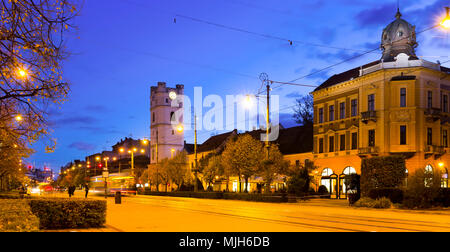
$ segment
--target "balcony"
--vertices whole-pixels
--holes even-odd
[[[436,121],[440,119],[441,119],[442,112],[441,109],[437,108],[427,108],[428,109],[425,109],[424,114],[427,118],[428,119],[432,119],[430,120]]]
[[[362,147],[364,148],[359,148],[359,155],[361,155],[378,154],[379,152],[379,147]]]
[[[429,145],[428,144],[425,148],[425,153],[430,154],[444,154],[445,152],[445,150],[443,146]]]
[[[366,123],[366,125],[369,121],[373,121],[376,122],[377,118],[377,114],[376,111],[365,111],[367,112],[362,112],[361,114],[361,118],[362,122]]]

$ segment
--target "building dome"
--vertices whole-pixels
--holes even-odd
[[[381,48],[383,52],[382,60],[386,62],[387,61],[394,61],[396,56],[401,53],[405,53],[412,58],[417,59],[414,49],[417,47],[415,27],[400,17],[402,16],[398,9],[396,16],[396,20],[391,23],[383,30]]]

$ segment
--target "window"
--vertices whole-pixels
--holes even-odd
[[[448,112],[448,95],[444,95],[443,98],[443,107],[442,111],[446,113]]]
[[[335,112],[334,107],[334,105],[330,105],[332,106],[329,106],[329,121],[334,121],[334,110]]]
[[[340,135],[340,151],[344,151],[345,149],[345,135]]]
[[[350,149],[355,150],[358,148],[358,135],[355,131],[355,133],[352,133],[352,148]]]
[[[447,130],[443,130],[443,146],[446,148],[448,148],[448,132]]]
[[[329,152],[334,152],[334,136],[330,136],[329,139]]]
[[[153,113],[152,116],[152,121],[154,124],[155,120],[155,113]]]
[[[401,88],[400,91],[400,107],[406,107],[406,88]]]
[[[375,147],[375,130],[369,130],[368,133],[368,143],[369,147]]]
[[[340,119],[345,119],[345,102],[341,103],[340,104],[340,111],[339,116],[340,114]]]
[[[351,115],[352,117],[357,116],[358,111],[357,104],[357,99],[353,99],[355,100],[351,100]]]
[[[175,112],[171,112],[170,115],[170,120],[171,122],[175,122],[176,121],[175,118],[176,120],[175,116]]]
[[[375,96],[376,95],[372,94],[368,96],[368,111],[375,111]]]
[[[427,145],[432,145],[432,128],[427,128]]]
[[[407,134],[406,133],[406,126],[402,125],[401,127],[400,125],[400,145],[406,145]]]
[[[427,108],[432,108],[432,91],[428,91],[427,94]]]
[[[321,138],[319,140],[319,153],[323,153],[324,151],[324,140],[325,139]]]
[[[323,108],[319,108],[319,123],[323,123]]]

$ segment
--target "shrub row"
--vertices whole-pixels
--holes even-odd
[[[362,197],[361,199],[357,201],[354,205],[355,207],[359,207],[378,208],[391,208],[392,204],[392,203],[389,199],[384,197],[382,198],[377,199],[373,199],[368,197]]]
[[[402,203],[404,195],[403,190],[402,190],[398,188],[378,188],[374,189],[371,189],[369,192],[368,197],[375,200],[378,199],[383,198],[387,198],[393,203]]]
[[[39,229],[39,219],[31,212],[29,204],[26,200],[12,199],[0,199],[0,232],[37,232]]]
[[[269,202],[288,202],[288,198],[286,194],[267,194],[245,193],[235,193],[213,192],[193,192],[187,191],[165,192],[156,192],[147,190],[143,193],[146,195],[158,196],[181,197],[199,198],[212,199],[219,199],[242,200],[248,201]]]
[[[106,221],[106,201],[98,200],[74,199],[52,198],[41,198],[37,199],[32,199],[29,201],[31,212],[39,218],[39,229],[59,229],[82,228],[93,228],[102,227]]]

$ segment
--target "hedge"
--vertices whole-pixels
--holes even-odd
[[[370,189],[368,196],[374,200],[382,198],[387,198],[393,203],[401,203],[403,202],[404,194],[403,190],[402,190],[398,188],[378,188],[374,189]]]
[[[287,194],[267,194],[245,193],[235,193],[213,192],[191,192],[187,191],[165,192],[156,192],[147,190],[143,193],[146,195],[158,196],[181,197],[199,198],[212,199],[219,199],[242,200],[248,201],[267,202],[288,202],[289,200]]]
[[[37,232],[39,229],[39,221],[38,217],[31,212],[29,204],[26,200],[12,199],[0,199],[0,232]]]
[[[60,229],[83,228],[94,228],[103,227],[106,221],[106,201],[100,200],[74,199],[52,198],[41,198],[37,199],[31,199],[29,202],[32,213],[36,215],[39,219],[39,229]]]
[[[361,187],[361,192],[363,196],[368,196],[371,189],[382,188],[395,188],[400,186],[403,182],[405,177],[406,171],[405,159],[403,156],[399,156],[391,155],[393,156],[374,157],[370,158],[366,158],[362,160],[361,169],[361,177],[360,181]]]

